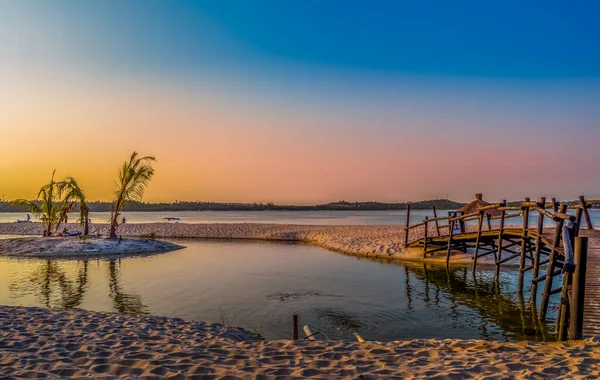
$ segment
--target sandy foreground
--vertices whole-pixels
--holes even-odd
[[[93,238],[80,239],[79,237],[47,237],[43,238],[35,237],[23,237],[19,238],[4,239],[0,240],[0,254],[4,256],[45,257],[101,256],[118,254],[120,255],[129,254],[161,253],[184,248],[184,247],[170,242],[148,239],[141,239],[125,238],[121,239]]]
[[[404,227],[397,225],[302,225],[280,224],[239,223],[199,224],[173,223],[141,223],[121,225],[116,233],[120,236],[127,237],[152,236],[165,239],[176,238],[244,239],[295,241],[307,242],[334,251],[358,256],[422,261],[422,250],[408,250],[404,248]],[[43,227],[38,223],[0,223],[0,234],[21,235],[42,235]],[[452,264],[470,263],[473,256],[456,252],[451,259]],[[94,234],[108,235],[108,226],[104,224],[95,224],[89,229]],[[410,230],[409,241],[415,240],[423,235],[424,228]],[[77,224],[67,224],[68,231],[81,231],[82,227]],[[428,258],[424,261],[445,261],[445,254],[440,253],[439,257]],[[484,264],[493,258],[489,255],[478,262]],[[435,230],[432,226],[429,231],[430,236],[435,236]]]
[[[178,319],[85,311],[0,306],[0,375],[20,377],[157,378],[202,378],[206,379],[235,378],[330,378],[335,377],[358,378],[382,378],[387,377],[441,379],[468,378],[493,379],[508,378],[549,378],[558,379],[597,378],[600,374],[600,337],[583,341],[558,343],[504,343],[476,340],[414,340],[383,343],[374,342],[310,341],[262,341],[250,332],[240,329]]]
[[[383,343],[374,342],[310,341],[262,341],[250,332],[241,329],[178,319],[85,311],[0,306],[0,374],[18,377],[77,377],[109,378],[118,377],[141,378],[194,378],[217,379],[229,376],[240,378],[297,378],[316,377],[379,378],[386,377],[439,379],[468,378],[494,379],[505,378],[551,378],[556,379],[597,378],[600,374],[600,337],[583,341],[559,343],[504,343],[476,340],[414,340]]]

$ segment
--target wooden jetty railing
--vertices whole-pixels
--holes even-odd
[[[447,217],[438,217],[434,208],[434,218],[426,218],[421,222],[410,226],[410,204],[408,208],[405,231],[405,247],[422,248],[423,258],[441,251],[446,251],[446,266],[450,264],[453,250],[468,253],[472,248],[473,272],[477,269],[478,259],[493,254],[496,267],[494,279],[498,283],[502,264],[518,260],[518,290],[523,293],[525,273],[531,270],[531,302],[536,305],[539,284],[543,282],[543,288],[538,317],[543,322],[546,318],[551,295],[561,294],[561,299],[556,326],[557,337],[561,340],[581,338],[583,322],[583,306],[585,295],[585,279],[587,256],[587,238],[578,236],[584,218],[588,230],[593,228],[588,209],[595,205],[600,205],[600,200],[587,200],[581,195],[579,204],[569,206],[559,203],[553,197],[551,202],[546,202],[546,198],[542,197],[539,202],[533,202],[528,198],[516,206],[507,206],[506,201],[479,208],[476,212],[465,214],[461,212],[449,212]],[[506,220],[517,217],[523,217],[522,226],[507,226]],[[554,231],[544,232],[545,217],[555,223]],[[424,232],[410,242],[410,231],[419,228]],[[563,274],[563,285],[553,289],[554,278]],[[530,217],[537,212],[537,225],[533,228],[529,226]],[[477,221],[476,229],[466,227],[468,221]],[[499,220],[498,228],[492,228],[491,220]],[[497,210],[498,215],[492,216],[489,210]],[[566,210],[576,210],[575,215],[569,214]],[[434,235],[429,229],[435,223]],[[540,271],[544,266],[547,270],[540,276]],[[484,230],[484,219],[488,220]]]

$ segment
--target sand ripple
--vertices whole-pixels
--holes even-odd
[[[474,340],[415,340],[384,343],[370,342],[363,343],[335,341],[261,341],[245,330],[178,319],[82,311],[0,306],[0,375],[15,377],[170,378],[198,378],[213,379],[236,378],[321,378],[344,377],[382,378],[386,377],[439,379],[466,378],[553,378],[557,379],[598,378],[600,374],[600,338],[564,343],[504,343]]]

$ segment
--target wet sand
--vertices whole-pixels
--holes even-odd
[[[558,379],[597,378],[600,374],[600,338],[596,337],[584,341],[557,343],[505,343],[476,340],[412,340],[383,343],[374,342],[310,341],[262,341],[249,331],[220,325],[167,318],[84,311],[0,306],[0,375],[22,377],[163,378],[202,378],[206,379],[235,378],[359,378],[386,378],[452,379],[549,378]]]

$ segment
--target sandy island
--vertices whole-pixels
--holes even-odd
[[[151,254],[171,251],[184,248],[183,246],[169,242],[150,239],[136,239],[132,238],[114,239],[103,238],[55,237],[21,237],[21,238],[0,239],[0,256],[46,257],[103,256],[114,255]]]
[[[142,223],[138,224],[126,224],[119,227],[117,234],[124,237],[137,237],[152,236],[163,239],[184,238],[237,239],[248,239],[278,241],[296,241],[310,243],[326,249],[357,256],[377,258],[423,261],[422,250],[409,250],[404,247],[404,228],[399,225],[303,225],[281,224],[235,223],[197,224],[175,223]],[[43,227],[38,223],[0,223],[0,234],[19,235],[42,235]],[[455,252],[452,257],[451,264],[466,264],[472,262],[472,255]],[[104,224],[93,224],[89,230],[95,234],[108,235],[108,226]],[[424,228],[410,230],[409,242],[423,236]],[[445,262],[445,253],[441,251],[439,255],[423,260],[429,262]],[[489,263],[493,264],[493,257],[487,256],[477,262],[481,265]],[[81,231],[79,224],[67,224],[68,231]],[[433,225],[429,231],[430,236],[436,235]],[[443,234],[445,227],[440,226]]]
[[[13,377],[20,377],[157,378],[201,378],[206,379],[233,378],[357,378],[408,378],[449,379],[549,378],[558,379],[598,378],[600,374],[600,337],[582,341],[554,343],[505,343],[477,340],[413,340],[389,342],[297,341],[284,340],[262,341],[248,331],[214,324],[151,316],[133,316],[115,313],[102,313],[80,310],[56,310],[0,306],[0,374]]]

